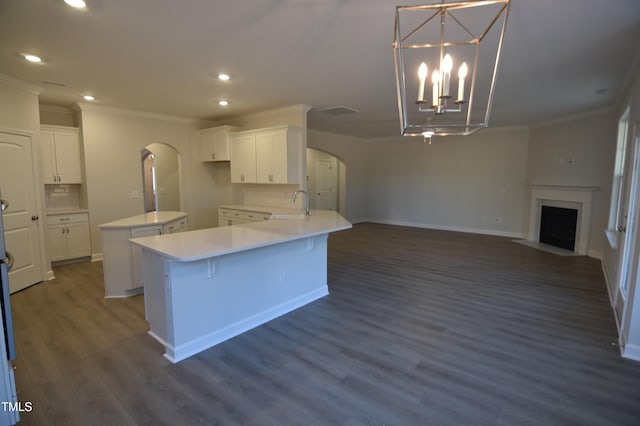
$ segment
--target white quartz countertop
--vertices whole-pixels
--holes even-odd
[[[183,262],[195,261],[267,246],[352,228],[352,224],[334,211],[312,210],[310,216],[300,219],[273,219],[265,221],[162,235],[131,239],[132,243],[159,254],[171,260]]]
[[[151,212],[130,217],[117,220],[99,225],[99,228],[127,228],[150,225],[162,225],[182,218],[189,215],[188,213],[177,211],[160,211],[158,212]]]

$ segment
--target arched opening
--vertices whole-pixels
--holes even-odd
[[[144,148],[141,152],[142,172],[143,176],[144,212],[159,211],[180,211],[180,159],[178,151],[170,145],[162,143],[152,143]]]
[[[309,195],[309,200],[310,208],[315,209],[336,211],[344,216],[346,203],[346,166],[343,161],[331,154],[314,148],[307,148],[306,154],[307,158],[307,188]]]
[[[147,149],[142,149],[142,156],[143,178],[143,195],[144,209],[145,213],[155,211],[157,210],[157,182],[156,167],[155,154]]]

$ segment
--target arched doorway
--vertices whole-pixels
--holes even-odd
[[[141,152],[141,157],[143,178],[144,212],[159,211],[180,211],[180,160],[179,153],[172,146],[162,143],[152,143],[144,148]]]
[[[343,215],[345,214],[346,176],[346,167],[343,161],[329,153],[313,148],[307,148],[307,188],[309,195],[309,200],[310,208],[315,209],[336,211]]]

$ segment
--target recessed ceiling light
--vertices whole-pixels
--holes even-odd
[[[219,100],[218,103],[221,106],[228,106],[229,102],[226,100]]]
[[[227,81],[230,80],[230,76],[228,74],[224,73],[219,73],[218,75],[218,79],[223,81]]]
[[[64,0],[66,4],[72,7],[80,9],[86,8],[86,4],[85,1],[81,0]]]
[[[84,95],[83,98],[84,99],[88,101],[94,101],[95,99],[95,97],[91,95]]]
[[[23,56],[26,60],[34,63],[38,63],[42,62],[42,59],[39,57],[35,55],[29,54],[23,54]]]

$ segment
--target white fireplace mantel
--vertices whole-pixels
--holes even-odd
[[[578,254],[587,255],[591,221],[592,207],[592,194],[599,189],[598,187],[584,186],[540,185],[529,185],[531,195],[530,200],[529,229],[528,241],[539,242],[540,224],[542,206],[549,206],[571,208],[578,210],[578,214],[576,234],[575,250]]]

